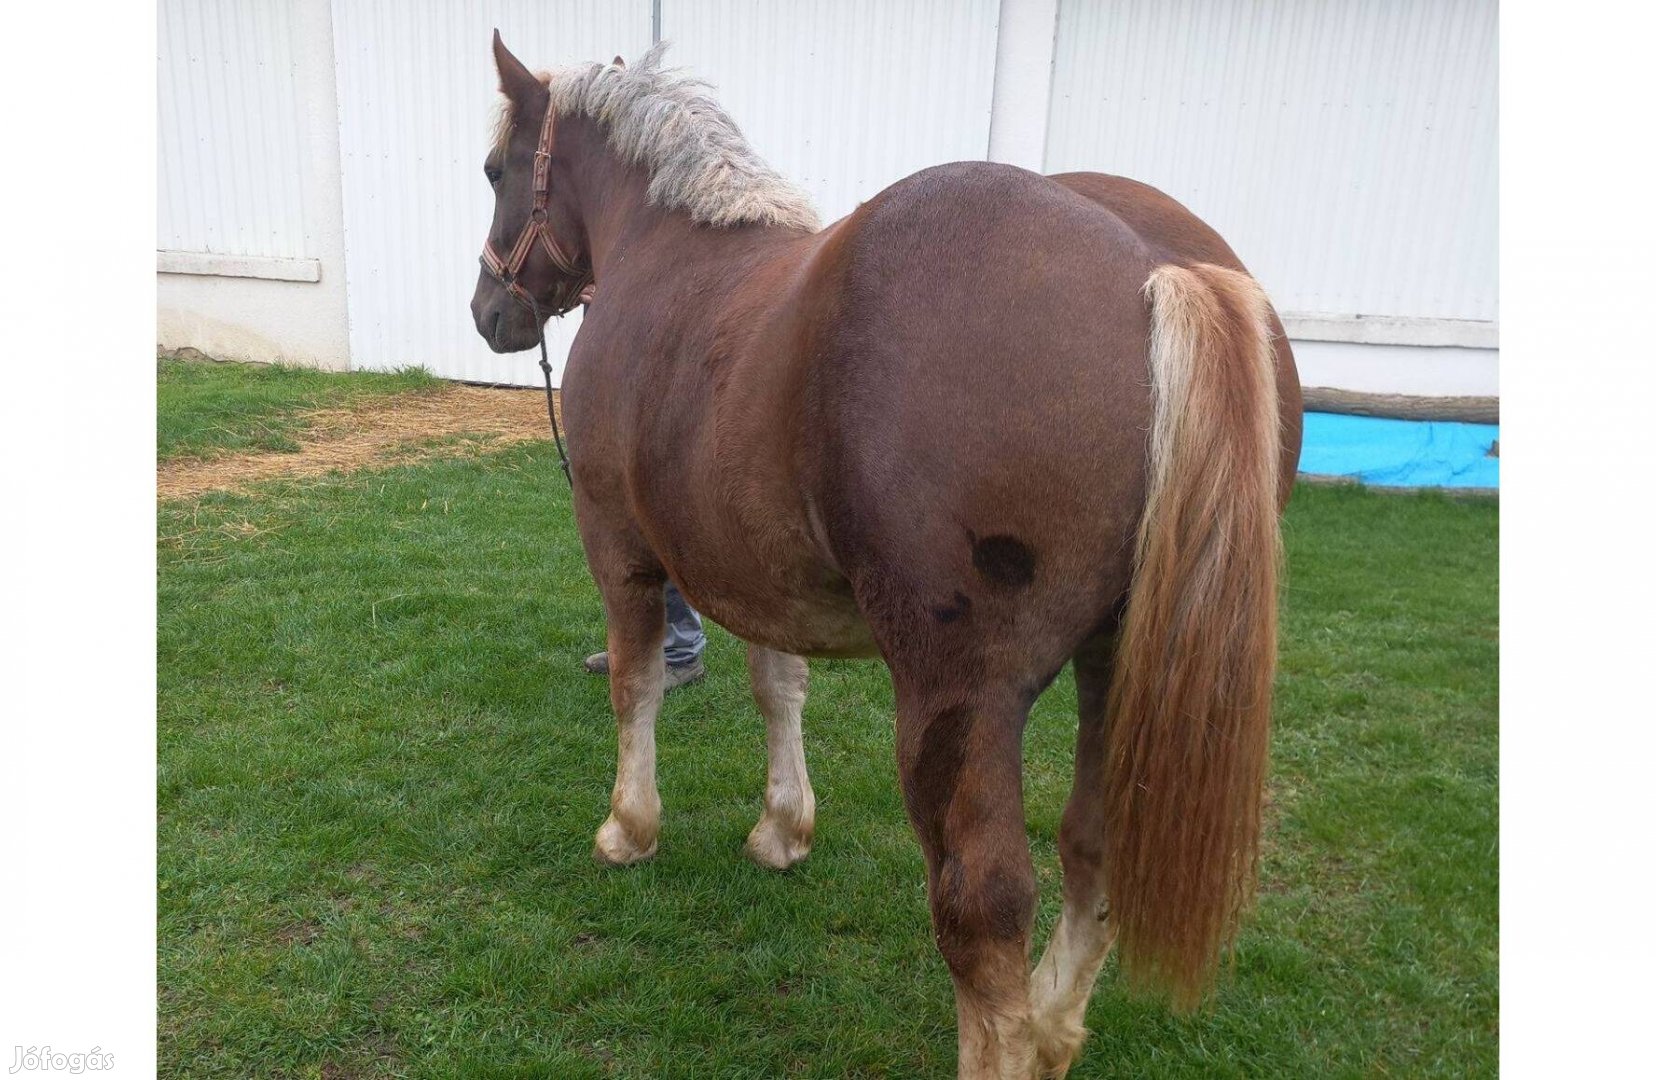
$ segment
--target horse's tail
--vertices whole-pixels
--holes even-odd
[[[1169,994],[1176,1007],[1192,1007],[1204,997],[1252,892],[1258,852],[1277,630],[1279,419],[1268,302],[1258,284],[1243,272],[1204,264],[1157,267],[1144,287],[1151,306],[1150,364],[1154,404],[1146,503],[1137,538],[1136,561],[1110,690],[1105,832],[1106,882],[1123,971],[1131,983]]]

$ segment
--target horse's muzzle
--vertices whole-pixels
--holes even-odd
[[[470,307],[476,330],[494,352],[505,354],[533,349],[538,344],[539,334],[530,310],[518,303],[488,273],[481,273]]]

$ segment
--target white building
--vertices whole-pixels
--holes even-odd
[[[468,307],[492,202],[480,170],[496,87],[488,41],[493,26],[531,67],[638,54],[660,38],[675,43],[669,59],[710,79],[761,155],[812,190],[827,221],[901,177],[936,162],[987,157],[1049,172],[1084,169],[1128,175],[1167,190],[1219,230],[1265,285],[1285,318],[1306,385],[1432,396],[1497,394],[1497,2],[1492,0],[415,0],[160,0],[158,343],[224,357],[367,369],[420,364],[445,377],[528,384],[539,376],[531,357],[492,355],[472,330]],[[572,316],[551,344],[561,354],[575,330]]]

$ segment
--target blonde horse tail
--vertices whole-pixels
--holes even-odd
[[[1201,264],[1157,267],[1144,287],[1151,307],[1150,365],[1154,403],[1146,503],[1137,538],[1136,561],[1110,693],[1104,838],[1106,887],[1123,971],[1130,984],[1166,994],[1179,1009],[1193,1007],[1205,997],[1254,889],[1277,633],[1279,417],[1268,300],[1246,273]]]

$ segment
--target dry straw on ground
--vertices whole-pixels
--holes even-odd
[[[201,459],[179,458],[157,464],[157,496],[163,500],[182,499],[268,480],[311,477],[378,467],[497,445],[550,438],[544,392],[451,385],[432,392],[416,392],[365,400],[350,407],[317,411],[306,415],[298,452],[254,452]]]

